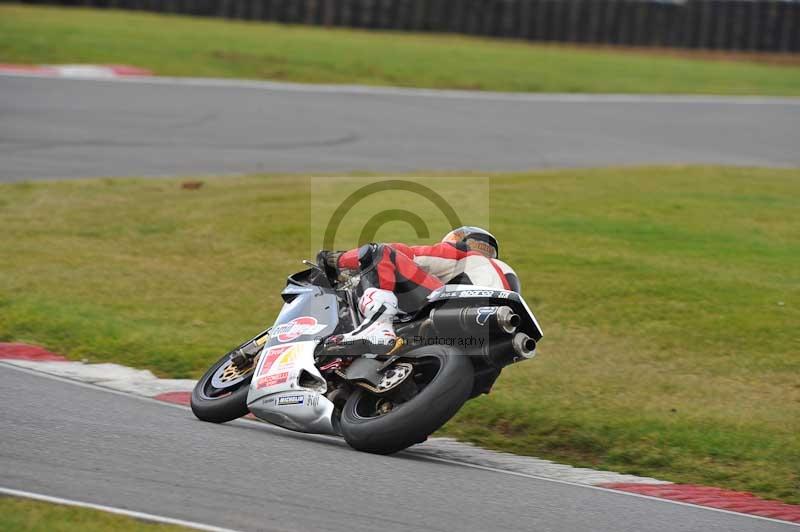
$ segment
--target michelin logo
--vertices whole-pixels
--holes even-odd
[[[283,396],[278,398],[277,403],[278,406],[302,404],[304,403],[304,395],[290,395],[288,396]]]

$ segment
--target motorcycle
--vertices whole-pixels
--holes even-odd
[[[325,348],[325,337],[355,329],[361,323],[356,304],[360,275],[330,278],[323,265],[303,261],[309,268],[290,276],[281,295],[285,303],[273,326],[221,357],[198,381],[192,393],[191,408],[198,419],[219,424],[251,414],[264,421],[294,431],[342,436],[352,448],[372,453],[391,454],[421,442],[447,422],[466,401],[489,391],[505,366],[532,358],[543,334],[537,320],[518,291],[459,284],[445,285],[428,296],[426,305],[413,315],[401,315],[394,321],[398,339],[392,351],[380,357],[353,346],[350,352]]]

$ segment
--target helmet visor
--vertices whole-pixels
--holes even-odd
[[[471,236],[465,239],[464,242],[466,244],[470,251],[474,251],[480,253],[488,258],[493,259],[497,258],[497,251],[494,246],[487,242]]]

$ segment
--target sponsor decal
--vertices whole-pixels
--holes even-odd
[[[282,355],[296,346],[288,345],[286,346],[279,346],[271,348],[264,354],[262,363],[258,375],[263,375],[268,373],[274,362]]]
[[[262,377],[258,380],[256,385],[256,389],[260,389],[272,386],[286,382],[288,379],[288,372],[282,372]]]
[[[476,321],[480,326],[485,326],[489,319],[493,315],[497,313],[498,307],[480,307],[477,312]]]
[[[281,355],[276,364],[280,368],[290,367],[294,365],[297,349],[293,348],[287,351]]]
[[[494,291],[488,290],[465,290],[459,292],[459,297],[465,297],[463,298],[472,297],[491,297],[494,295]]]
[[[277,398],[277,405],[279,406],[290,405],[303,404],[304,400],[304,395],[288,395]]]
[[[485,297],[508,297],[508,295],[504,296],[504,291],[485,290],[473,289],[469,289],[465,290],[452,290],[442,291],[438,293],[434,291],[428,299],[433,299],[435,293],[435,299],[459,298]]]
[[[303,335],[311,335],[316,334],[323,330],[328,325],[324,324],[319,324],[316,318],[309,316],[302,316],[285,323],[274,327],[270,335],[275,338],[280,342],[287,342],[295,339]]]

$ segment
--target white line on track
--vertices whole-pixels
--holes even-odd
[[[175,525],[200,530],[212,532],[237,532],[236,530],[227,528],[220,527],[179,519],[103,505],[69,499],[2,487],[0,487],[0,495],[10,496],[30,499],[62,505],[92,509],[129,517],[136,519],[163,524]]]
[[[640,94],[583,94],[561,93],[517,93],[482,91],[429,89],[354,85],[308,84],[252,80],[213,78],[185,78],[152,76],[140,77],[134,76],[111,78],[85,76],[79,77],[58,77],[29,73],[0,73],[0,77],[15,77],[93,82],[183,86],[217,88],[233,88],[302,93],[325,94],[420,97],[465,100],[478,100],[510,102],[645,104],[691,104],[800,106],[800,98],[748,96],[677,95],[661,94],[646,95]]]
[[[466,462],[444,458],[414,453],[413,448],[403,451],[399,454],[413,457],[419,459],[475,469],[501,474],[595,490],[613,494],[650,500],[656,502],[676,505],[754,519],[772,522],[796,527],[800,527],[800,523],[795,523],[787,521],[711,507],[635,493],[559,479],[549,478],[521,472],[507,470]],[[39,376],[88,388],[116,394],[152,403],[188,411],[189,407],[102,387],[89,383],[74,380],[0,362],[0,366],[30,374]],[[284,431],[285,429],[269,425],[263,422],[245,419],[240,419],[232,422],[238,424],[251,424],[270,431]],[[342,441],[332,436],[305,434],[310,440]],[[202,530],[215,530],[226,531],[231,529],[210,527]],[[0,487],[0,494],[4,491],[15,491]]]

